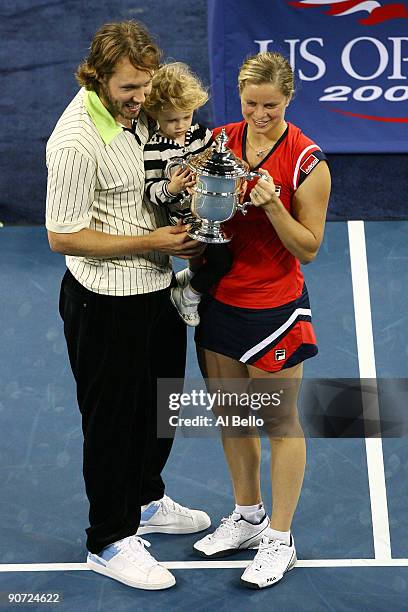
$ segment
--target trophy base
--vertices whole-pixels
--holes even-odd
[[[199,222],[192,225],[191,229],[187,233],[189,237],[195,240],[211,244],[222,244],[230,242],[232,235],[227,233],[221,227],[219,222],[206,222],[208,223]]]

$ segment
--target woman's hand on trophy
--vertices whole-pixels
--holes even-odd
[[[171,195],[176,195],[186,190],[191,189],[194,185],[196,181],[196,175],[188,168],[184,169],[179,166],[175,170],[172,174],[169,182],[167,188]]]
[[[266,208],[280,201],[276,192],[276,188],[273,179],[267,171],[263,169],[259,169],[258,172],[262,175],[257,182],[257,183],[250,193],[250,200],[254,206]]]

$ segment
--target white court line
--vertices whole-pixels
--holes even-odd
[[[298,560],[296,564],[296,568],[315,568],[346,567],[408,567],[408,559],[400,558],[402,559],[326,559]],[[11,572],[35,572],[58,571],[91,571],[86,563],[41,563],[37,564],[0,564],[0,573]],[[161,562],[162,565],[169,569],[222,569],[245,568],[252,560],[229,561],[177,561]]]
[[[348,221],[348,230],[353,291],[359,370],[361,379],[373,379],[373,385],[376,386],[376,371],[371,312],[365,233],[363,221]],[[368,476],[371,506],[375,558],[384,560],[391,559],[391,549],[388,510],[382,442],[381,437],[365,439],[366,449]],[[364,411],[364,416],[379,422],[378,395],[375,388],[375,401],[370,400],[370,416]]]

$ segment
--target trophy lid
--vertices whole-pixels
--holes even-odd
[[[208,148],[203,152],[192,156],[187,160],[187,164],[195,173],[203,175],[218,176],[230,178],[236,178],[244,176],[248,173],[248,166],[229,149],[225,146],[229,139],[223,127],[220,133],[215,140],[215,146]]]

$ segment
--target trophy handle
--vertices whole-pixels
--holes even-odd
[[[169,161],[166,166],[165,170],[165,174],[166,178],[171,179],[172,172],[176,167],[180,167],[184,170],[188,168],[188,165],[184,159],[180,158],[176,158],[176,159]]]
[[[251,180],[255,178],[259,178],[262,180],[268,181],[268,177],[261,173],[254,171],[249,171],[244,177],[245,180]],[[248,212],[247,207],[253,205],[251,201],[247,202],[238,203],[237,205],[237,209],[245,216]]]
[[[247,206],[252,206],[252,202],[249,201],[247,202],[238,203],[237,206],[237,210],[238,210],[244,215],[246,215],[248,213]]]
[[[250,171],[243,177],[246,178],[244,179],[249,181],[255,178],[261,178],[266,176],[264,174],[254,171]]]

